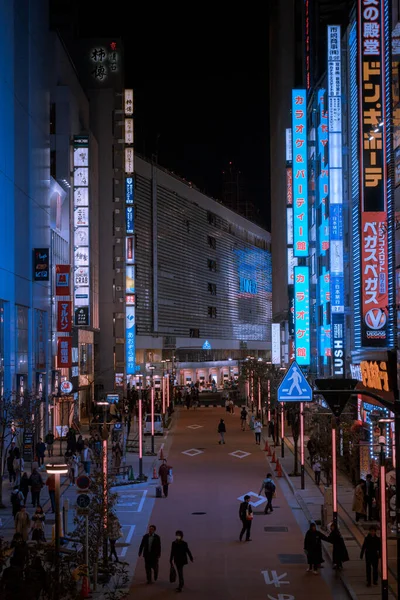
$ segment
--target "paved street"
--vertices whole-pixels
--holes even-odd
[[[157,599],[175,596],[175,585],[168,582],[170,545],[175,536],[175,529],[182,529],[194,557],[194,564],[189,564],[185,570],[186,585],[183,593],[194,599],[209,598],[211,591],[216,597],[246,600],[255,600],[264,598],[284,600],[304,600],[315,597],[342,599],[348,597],[327,563],[319,576],[307,573],[303,548],[303,531],[309,526],[284,480],[278,480],[276,509],[272,515],[257,514],[264,510],[264,500],[253,496],[252,501],[261,504],[254,507],[255,515],[252,527],[252,543],[238,542],[241,525],[238,517],[239,497],[251,492],[257,494],[268,465],[261,447],[255,445],[253,432],[241,432],[238,410],[233,417],[220,408],[203,408],[196,411],[181,409],[169,438],[168,462],[174,467],[174,480],[168,499],[156,499],[149,520],[156,525],[162,541],[162,552],[159,581],[155,585],[147,586],[142,558],[138,562],[129,598]],[[217,425],[221,417],[225,419],[227,428],[226,445],[218,446]],[[142,531],[133,530],[131,552],[137,549]],[[149,484],[147,497],[150,501],[155,496],[155,486]],[[149,514],[150,502],[146,501],[145,509]],[[266,527],[281,529],[265,531]]]

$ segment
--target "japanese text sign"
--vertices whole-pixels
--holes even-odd
[[[297,364],[305,366],[310,364],[310,306],[309,283],[309,267],[301,266],[294,267],[294,310],[295,340],[295,353]]]
[[[294,256],[299,257],[304,257],[308,256],[308,167],[307,162],[308,158],[307,153],[307,111],[306,90],[294,90],[292,92],[292,146],[293,150],[292,154],[293,162],[292,172],[293,190],[293,198]]]
[[[56,296],[70,296],[70,265],[56,265]]]
[[[72,342],[72,338],[67,337],[58,338],[57,368],[68,368],[72,366],[71,354]]]
[[[72,301],[63,301],[59,300],[57,307],[57,331],[60,332],[68,333],[71,331],[72,311]]]

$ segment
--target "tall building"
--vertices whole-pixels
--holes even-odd
[[[257,211],[253,202],[247,197],[244,184],[243,175],[233,164],[231,161],[222,173],[222,193],[221,198],[224,205],[244,217],[255,222],[257,221]]]

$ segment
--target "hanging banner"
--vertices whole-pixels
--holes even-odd
[[[293,196],[293,229],[294,257],[307,257],[309,252],[308,229],[308,166],[307,143],[307,111],[306,90],[302,90],[292,89],[292,155],[293,159],[292,174]]]
[[[56,265],[56,296],[70,296],[70,265]]]
[[[57,365],[58,368],[69,368],[72,366],[72,362],[71,358],[72,354],[72,337],[63,337],[58,339]]]
[[[71,332],[72,322],[72,301],[58,301],[57,308],[57,331],[60,332],[67,333]]]
[[[310,304],[309,281],[309,267],[298,266],[294,268],[294,276],[295,282],[294,286],[295,340],[295,354],[297,363],[302,366],[308,366],[310,363]]]

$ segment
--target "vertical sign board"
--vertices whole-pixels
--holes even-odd
[[[309,267],[303,266],[294,267],[295,289],[294,307],[295,337],[295,359],[300,366],[308,366],[310,363],[310,304],[309,281]]]
[[[307,257],[309,252],[308,231],[308,169],[307,162],[308,158],[307,151],[307,111],[306,90],[292,89],[292,165],[293,193],[293,248],[295,257]]]
[[[386,20],[384,16],[386,0],[358,0],[359,85],[360,187],[361,222],[361,292],[362,346],[367,347],[386,347],[389,341],[388,312],[389,299],[388,286],[388,261],[387,218],[388,214],[387,181],[387,140],[386,127],[392,126],[386,121],[391,118],[386,112],[386,90],[385,39],[388,34]]]
[[[35,248],[33,251],[33,281],[49,281],[50,255],[49,248]]]
[[[272,329],[272,364],[281,365],[281,328],[279,323],[274,323],[271,325]]]
[[[56,264],[56,296],[70,296],[70,265],[60,264]]]
[[[73,152],[74,218],[74,278],[73,282],[74,298],[74,325],[79,326],[90,326],[90,257],[89,234],[89,202],[90,198],[89,183],[89,136],[75,136]]]
[[[298,264],[298,259],[294,257],[293,244],[293,179],[292,158],[293,154],[292,143],[292,133],[291,129],[286,129],[286,194],[287,216],[287,255],[288,277],[288,285],[289,311],[288,315],[289,319],[289,336],[294,336],[294,309],[293,305],[294,287],[294,266]]]
[[[133,118],[134,106],[133,90],[127,88],[124,93],[125,127],[125,221],[126,227],[125,286],[125,373],[127,377],[136,374],[135,312],[135,247],[134,178],[134,122]]]
[[[343,200],[342,177],[342,100],[341,77],[341,28],[337,25],[328,26],[328,112],[329,134],[329,180],[330,194],[329,199],[330,221],[330,286],[331,308],[331,333],[332,375],[339,377],[345,377],[345,351],[344,290],[343,226]]]

